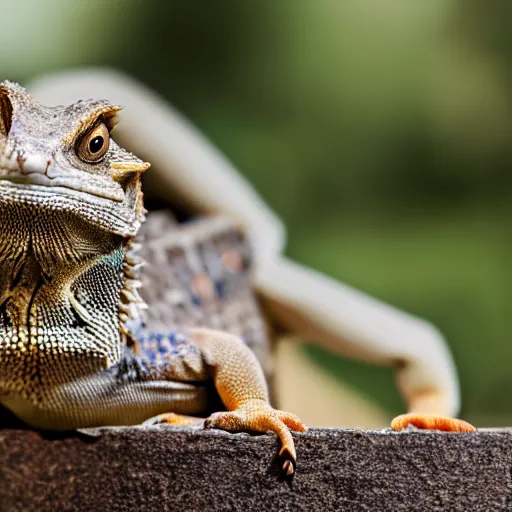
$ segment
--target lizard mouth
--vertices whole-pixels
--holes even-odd
[[[0,216],[7,214],[12,204],[18,204],[23,208],[34,212],[35,216],[42,214],[72,214],[81,218],[91,224],[109,232],[124,236],[134,236],[140,226],[140,222],[136,213],[126,201],[127,197],[122,201],[117,195],[101,190],[92,190],[83,186],[54,178],[43,182],[40,176],[34,178],[33,173],[21,176],[11,171],[7,174],[4,168],[0,167]]]
[[[124,194],[121,188],[118,190],[106,183],[84,183],[80,176],[67,175],[67,176],[58,175],[50,177],[45,172],[21,170],[12,170],[0,168],[0,185],[5,184],[11,184],[20,187],[26,187],[36,190],[40,187],[51,187],[58,193],[60,189],[70,190],[110,200],[121,203],[124,199]],[[61,194],[66,192],[61,190]]]

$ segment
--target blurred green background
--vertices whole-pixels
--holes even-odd
[[[512,425],[512,347],[510,343],[512,227],[512,74],[511,3],[506,1],[436,0],[423,1],[391,0],[384,2],[361,0],[279,0],[198,2],[163,0],[91,0],[84,2],[64,0],[0,0],[2,20],[0,35],[0,68],[2,77],[26,83],[37,75],[68,67],[91,65],[113,66],[129,72],[160,92],[185,114],[234,162],[287,224],[289,231],[288,255],[396,306],[431,320],[447,335],[458,365],[463,389],[463,417],[480,425]],[[334,358],[310,346],[307,354],[396,414],[403,410],[389,370]]]

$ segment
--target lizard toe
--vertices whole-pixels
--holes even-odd
[[[289,428],[294,431],[302,432],[306,432],[308,430],[307,426],[303,424],[303,423],[298,416],[292,413],[284,412],[285,411],[275,410],[280,420]]]
[[[409,413],[398,416],[391,421],[391,426],[393,430],[398,431],[406,429],[411,425],[416,428],[428,430],[436,430],[448,432],[476,432],[477,430],[474,426],[469,423],[459,419],[444,416],[415,413]]]
[[[219,413],[214,413],[204,420],[204,426],[206,429],[210,429],[214,428],[231,431],[238,431],[249,430],[246,428],[244,428],[244,423],[241,417],[235,412],[217,412]]]
[[[161,424],[176,425],[190,425],[199,424],[204,420],[201,418],[199,418],[172,413],[164,413],[145,420],[141,425],[149,426]]]

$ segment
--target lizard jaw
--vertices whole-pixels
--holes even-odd
[[[114,190],[110,187],[104,186],[100,184],[84,183],[80,176],[76,175],[66,175],[54,173],[54,176],[48,174],[48,169],[42,170],[29,170],[24,166],[23,168],[14,170],[0,168],[0,183],[9,183],[30,188],[34,186],[52,187],[57,191],[59,187],[111,200],[117,202],[122,202],[124,198],[124,194],[122,190]]]

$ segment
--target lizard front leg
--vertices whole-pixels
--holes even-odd
[[[215,385],[220,396],[228,411],[215,413],[206,420],[205,424],[206,428],[218,428],[234,431],[246,430],[263,432],[271,431],[277,434],[282,444],[280,456],[286,459],[282,467],[288,475],[293,473],[296,460],[296,454],[293,440],[289,430],[306,431],[305,427],[296,415],[274,409],[269,405],[268,391],[265,379],[261,368],[254,355],[237,337],[224,333],[200,329],[194,331],[193,337],[203,353],[208,365],[212,368]]]
[[[224,332],[207,329],[197,328],[187,330],[187,337],[192,345],[197,348],[197,354],[189,354],[182,360],[164,370],[167,378],[180,381],[202,380],[212,378],[216,389],[227,411],[215,413],[205,420],[205,428],[218,428],[231,431],[250,431],[261,432],[272,431],[279,437],[281,444],[280,456],[284,459],[283,470],[288,476],[294,473],[296,462],[296,452],[290,430],[302,432],[308,430],[296,415],[271,408],[269,401],[268,390],[263,372],[254,354],[238,337]],[[163,414],[156,418],[156,421],[177,424],[192,424],[194,418]]]

